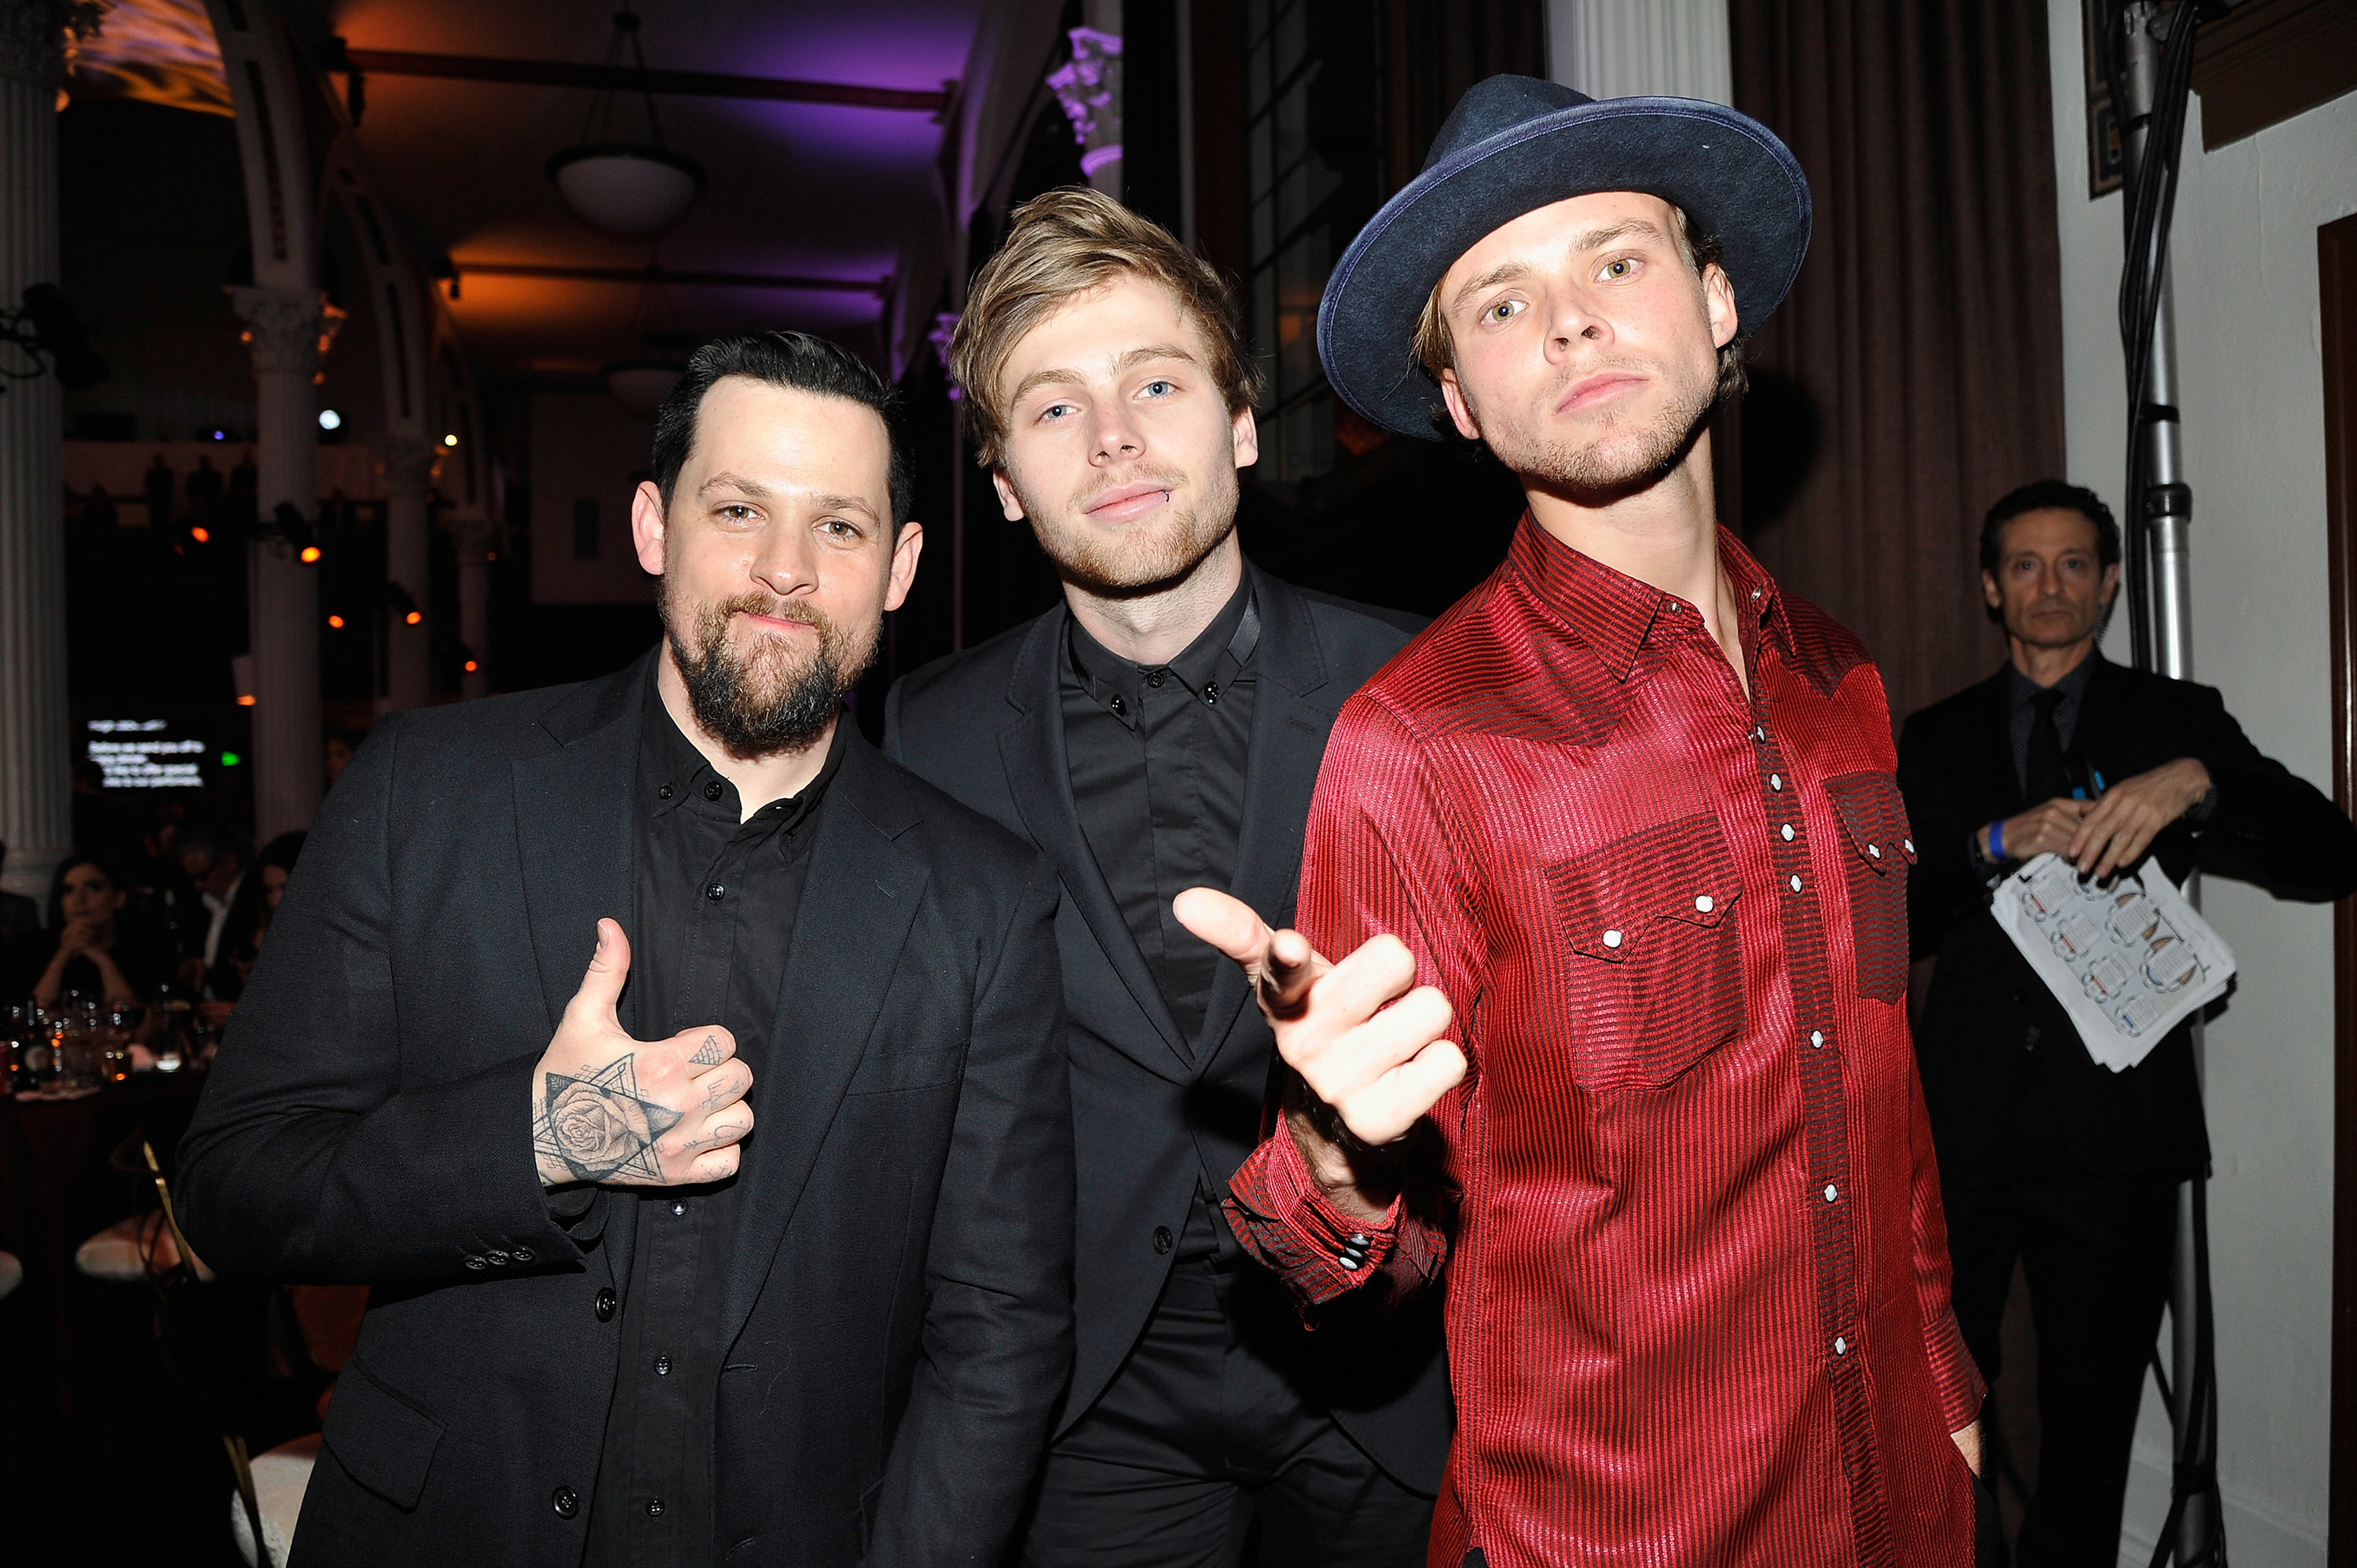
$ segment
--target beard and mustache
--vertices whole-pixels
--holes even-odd
[[[858,636],[813,606],[757,592],[689,607],[666,579],[662,606],[667,640],[699,725],[734,757],[748,758],[805,750],[825,734],[846,695],[872,665],[880,641],[880,625],[870,622]],[[798,622],[817,632],[816,648],[798,653],[796,636],[759,635],[742,649],[729,636],[730,622],[741,612]]]
[[[1717,404],[1716,374],[1696,381],[1684,380],[1670,384],[1668,402],[1652,420],[1636,424],[1615,413],[1598,435],[1583,443],[1544,433],[1518,415],[1486,417],[1464,388],[1468,407],[1492,453],[1514,475],[1583,505],[1601,504],[1648,488],[1682,462]],[[1651,376],[1660,368],[1650,361],[1606,360],[1566,370],[1548,396],[1556,398],[1572,381],[1603,370],[1624,370]]]
[[[1040,503],[1006,474],[1026,518],[1032,520],[1037,539],[1064,581],[1102,598],[1142,596],[1169,585],[1193,570],[1233,532],[1237,507],[1234,471],[1215,469],[1210,483],[1195,488],[1184,475],[1135,468],[1112,477],[1060,509]],[[1110,490],[1140,483],[1162,485],[1174,497],[1183,489],[1202,498],[1183,507],[1173,501],[1163,517],[1104,532],[1067,521]],[[1223,471],[1227,481],[1223,489],[1218,479]]]

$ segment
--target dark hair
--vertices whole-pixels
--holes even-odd
[[[48,903],[48,929],[59,931],[63,928],[62,897],[67,877],[73,869],[84,865],[95,866],[109,881],[117,892],[127,894],[126,882],[112,865],[97,854],[75,852],[64,858],[53,871]]]
[[[2057,509],[2078,511],[2093,524],[2096,532],[2099,566],[2107,567],[2119,564],[2122,552],[2120,530],[2108,506],[2091,489],[2057,479],[2043,479],[2019,487],[1998,500],[1986,513],[1981,532],[1980,563],[1983,570],[1994,575],[1999,562],[2005,524],[2029,511]]]
[[[692,448],[698,413],[705,393],[724,376],[746,376],[773,386],[845,399],[873,409],[884,424],[889,446],[888,486],[894,532],[909,519],[914,510],[914,463],[899,414],[899,395],[866,364],[840,345],[800,331],[764,330],[716,338],[698,349],[658,412],[651,457],[652,478],[668,510],[677,480]]]
[[[199,854],[213,864],[233,854],[242,867],[252,865],[252,850],[242,838],[227,828],[213,822],[200,822],[190,825],[178,835],[175,847],[176,854]]]

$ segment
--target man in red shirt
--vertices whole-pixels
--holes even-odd
[[[1530,509],[1503,564],[1344,706],[1327,751],[1306,840],[1298,933],[1272,934],[1232,899],[1202,888],[1180,896],[1187,923],[1251,969],[1292,1073],[1278,1129],[1234,1176],[1226,1205],[1232,1226],[1315,1317],[1355,1291],[1396,1298],[1446,1281],[1458,1430],[1430,1548],[1435,1566],[1965,1564],[1974,1558],[1980,1381],[1955,1330],[1939,1189],[1906,1021],[1906,885],[1917,854],[1898,790],[1885,690],[1863,647],[1818,608],[1785,593],[1714,517],[1709,412],[1742,383],[1738,341],[1781,301],[1806,247],[1810,207],[1803,176],[1771,133],[1718,104],[1654,98],[1600,102],[1530,78],[1495,78],[1472,89],[1443,128],[1426,170],[1372,220],[1337,266],[1319,313],[1320,352],[1338,394],[1395,432],[1480,438],[1523,482]]]

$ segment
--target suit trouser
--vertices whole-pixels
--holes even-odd
[[[1051,1449],[1021,1558],[1029,1568],[1238,1568],[1256,1516],[1261,1563],[1286,1568],[1424,1568],[1434,1500],[1394,1481],[1264,1352],[1271,1293],[1248,1260],[1214,1256],[1204,1205],[1197,1203],[1166,1289],[1140,1341],[1103,1394]]]
[[[2131,1447],[2145,1376],[2168,1297],[2178,1178],[2167,1175],[2099,1176],[2079,1171],[2057,1146],[2042,1142],[2007,1144],[1987,1160],[1943,1172],[1943,1189],[1953,1270],[1953,1302],[1962,1335],[1986,1380],[1994,1386],[2001,1369],[2000,1328],[2017,1257],[2027,1278],[2037,1344],[2037,1396],[2040,1432],[2037,1478],[2017,1546],[2018,1568],[2111,1568],[2116,1562]]]

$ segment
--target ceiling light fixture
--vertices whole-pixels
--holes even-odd
[[[648,139],[640,143],[616,138],[612,125],[613,90],[601,90],[595,96],[578,144],[553,154],[544,166],[573,212],[591,228],[608,234],[630,236],[658,233],[677,224],[706,188],[703,166],[664,145],[648,78],[638,17],[627,2],[613,16],[615,31],[605,59],[609,68],[622,66],[625,46],[635,67],[647,117]]]

